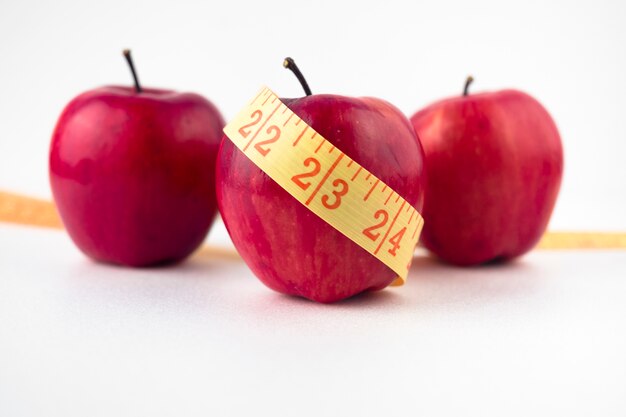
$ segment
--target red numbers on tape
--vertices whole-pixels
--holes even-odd
[[[327,195],[323,195],[321,200],[323,205],[327,208],[332,210],[336,209],[340,206],[341,202],[341,197],[347,194],[349,189],[348,184],[342,179],[335,179],[332,183],[334,187],[337,187],[337,190],[333,190],[332,193],[334,199],[331,204],[331,198]]]
[[[380,237],[380,233],[374,231],[380,228],[384,227],[388,220],[389,216],[386,210],[380,209],[376,211],[374,216],[376,220],[380,220],[380,222],[363,230],[363,234],[364,234],[373,241],[375,241]]]
[[[381,233],[375,231],[382,228],[383,228],[389,220],[389,215],[387,211],[383,209],[376,210],[374,217],[379,222],[365,229],[361,232],[370,239],[375,242],[381,237]],[[406,231],[406,227],[402,227],[402,228],[387,240],[393,246],[388,251],[392,256],[396,256],[398,248],[400,250],[400,245]]]
[[[251,119],[253,120],[249,123],[242,126],[238,131],[241,135],[242,137],[247,138],[251,131],[247,130],[255,125],[260,122],[261,119],[263,114],[261,110],[255,110],[251,115]]]
[[[255,149],[260,152],[264,157],[269,153],[270,149],[263,146],[267,146],[275,142],[280,138],[281,132],[280,128],[274,125],[272,125],[267,129],[267,133],[270,134],[270,138],[262,141],[255,144]]]
[[[308,167],[312,166],[311,170],[303,173],[292,176],[291,180],[299,186],[302,190],[306,190],[313,184],[309,181],[303,180],[305,179],[317,176],[321,170],[321,165],[318,160],[312,157],[310,157],[304,160],[304,166],[308,168]]]

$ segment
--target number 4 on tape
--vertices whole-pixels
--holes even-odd
[[[414,252],[424,221],[418,211],[393,190],[338,149],[316,132],[294,113],[268,88],[263,88],[253,100],[224,128],[224,132],[237,147],[255,164],[302,204],[397,273],[398,277],[392,285],[401,285],[405,282]]]

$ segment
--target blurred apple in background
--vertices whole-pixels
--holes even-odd
[[[539,102],[527,94],[514,90],[506,90],[490,93],[468,94],[471,77],[466,82],[464,94],[437,102],[416,113],[411,120],[424,148],[427,184],[423,215],[425,222],[421,240],[425,247],[444,260],[457,265],[470,265],[514,258],[530,250],[539,240],[546,229],[559,191],[563,168],[563,155],[560,137],[555,124],[550,115]]]
[[[144,266],[178,261],[186,257],[203,242],[217,212],[214,184],[215,162],[224,123],[217,109],[208,100],[196,94],[140,87],[129,51],[124,51],[135,81],[135,87],[109,86],[87,91],[72,100],[62,112],[52,136],[49,164],[50,181],[55,202],[67,231],[77,246],[87,255],[95,260],[131,266]]]

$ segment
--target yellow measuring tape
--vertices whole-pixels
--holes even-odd
[[[53,202],[0,190],[0,222],[4,222],[24,225],[60,229],[64,228]],[[545,250],[599,250],[616,249],[621,250],[626,249],[626,233],[620,232],[578,232],[552,231],[544,234],[536,249]],[[237,253],[227,248],[204,245],[196,254],[233,259],[238,259]]]
[[[48,201],[35,198],[12,193],[0,191],[0,221],[33,226],[59,228],[64,227],[58,215],[55,207],[53,203]]]
[[[248,105],[224,128],[224,132],[237,147],[255,164],[297,200],[340,232],[374,256],[394,271],[399,276],[392,285],[402,285],[406,279],[423,224],[423,219],[419,212],[393,190],[315,131],[294,113],[269,89],[264,87]]]

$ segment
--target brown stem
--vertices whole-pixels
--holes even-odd
[[[288,57],[284,59],[283,64],[284,67],[287,68],[293,72],[297,78],[304,90],[307,96],[313,95],[306,80],[292,58]]]
[[[470,84],[474,81],[474,79],[471,75],[467,77],[464,88],[463,95],[463,96],[467,96],[469,93],[469,88]]]
[[[140,84],[138,78],[134,65],[131,55],[131,51],[128,49],[124,49],[123,54],[127,61],[131,71],[134,81],[135,85],[135,89],[137,93],[141,93],[142,89]]]

